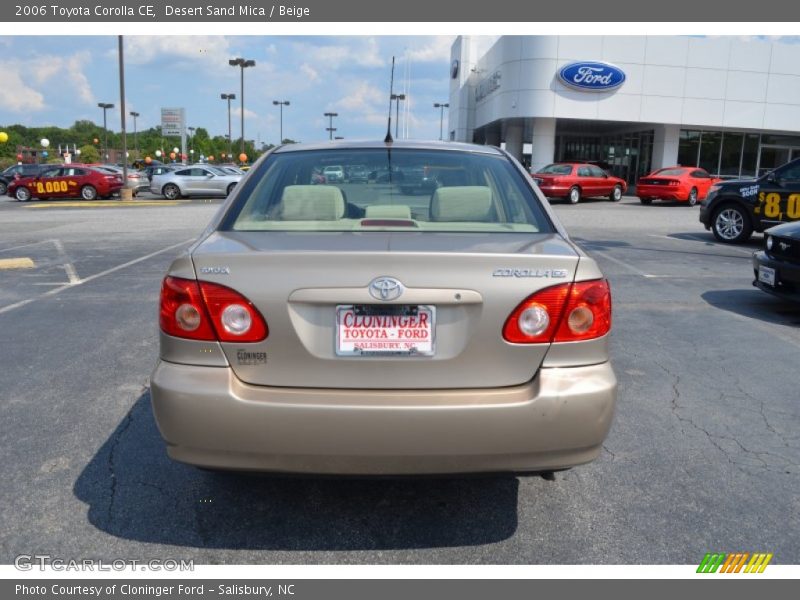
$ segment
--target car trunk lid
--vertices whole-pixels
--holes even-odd
[[[523,299],[546,286],[573,281],[579,257],[573,247],[557,234],[429,234],[409,232],[329,233],[259,232],[215,232],[195,249],[192,256],[198,278],[228,286],[246,296],[265,316],[270,331],[266,340],[256,344],[222,343],[224,351],[236,375],[249,384],[292,387],[421,389],[493,387],[522,384],[533,378],[547,351],[549,344],[518,345],[505,342],[501,334],[506,318]],[[410,307],[433,307],[433,355],[339,355],[337,349],[337,306],[371,307],[381,314]],[[380,277],[393,277],[405,286],[401,297],[386,302],[370,295],[369,284]],[[253,355],[264,359],[254,364]]]

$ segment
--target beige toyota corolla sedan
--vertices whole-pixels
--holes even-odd
[[[381,142],[283,146],[262,158],[248,173],[195,244],[172,264],[163,282],[160,300],[160,357],[152,375],[152,402],[157,422],[171,458],[205,468],[329,474],[389,475],[551,471],[589,462],[597,456],[612,421],[617,384],[607,353],[612,311],[609,287],[596,263],[572,242],[520,164],[498,148],[451,143]],[[323,182],[318,174],[330,166],[366,166],[368,183]],[[403,193],[421,174],[426,179],[426,193]]]

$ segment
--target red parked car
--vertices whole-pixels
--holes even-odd
[[[642,204],[650,204],[654,199],[669,200],[681,202],[687,202],[689,206],[694,206],[699,201],[705,199],[711,186],[722,180],[712,176],[702,168],[677,166],[660,169],[651,173],[640,179],[637,183],[636,193]]]
[[[18,178],[8,184],[7,194],[22,202],[27,201],[34,197],[41,199],[54,198],[80,198],[86,200],[93,200],[97,198],[109,198],[123,187],[123,182],[121,176],[102,172],[86,165],[78,164],[69,164],[65,165],[55,165],[50,168],[45,168],[38,176]]]
[[[618,202],[627,188],[625,180],[612,176],[596,165],[584,163],[556,163],[547,166],[531,175],[545,196],[552,198],[564,198],[574,205],[582,198],[591,197],[608,197],[611,201]]]

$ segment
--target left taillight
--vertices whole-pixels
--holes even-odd
[[[268,331],[266,322],[261,314],[249,300],[239,293],[227,287],[212,283],[167,276],[162,283],[160,302],[160,327],[167,335],[196,340],[251,343],[261,341],[267,337]]]

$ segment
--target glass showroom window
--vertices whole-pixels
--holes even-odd
[[[742,156],[742,149],[744,134],[733,132],[723,132],[722,151],[720,161],[719,175],[724,176],[738,176],[740,171],[740,164]]]
[[[717,173],[719,166],[719,159],[721,147],[722,136],[721,132],[709,131],[703,131],[701,136],[700,151],[699,166],[711,174]]]
[[[745,137],[742,158],[741,176],[755,176],[757,167],[759,146],[759,134],[747,134]]]
[[[682,166],[697,166],[698,162],[698,154],[700,142],[700,131],[694,130],[681,130],[679,142],[678,164]]]

